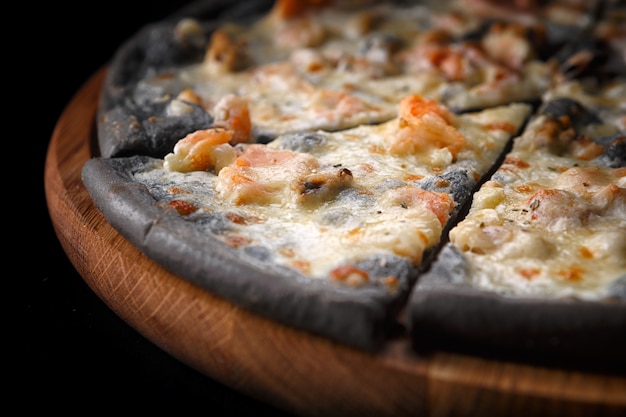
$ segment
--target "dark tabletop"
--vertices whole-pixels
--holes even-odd
[[[121,410],[165,411],[172,406],[181,414],[192,410],[208,416],[245,416],[249,415],[282,416],[286,414],[265,403],[242,394],[193,370],[162,351],[115,315],[89,288],[68,259],[53,230],[45,200],[43,174],[47,149],[54,127],[65,106],[91,75],[105,64],[117,46],[144,24],[160,19],[189,2],[128,1],[112,0],[105,3],[84,2],[70,10],[69,3],[46,2],[44,7],[30,1],[21,5],[26,9],[8,16],[21,21],[14,33],[18,50],[14,56],[29,64],[17,69],[18,79],[34,71],[25,81],[18,85],[19,109],[37,110],[37,122],[11,120],[18,128],[8,140],[18,147],[11,166],[21,166],[20,161],[30,161],[30,143],[36,146],[35,175],[30,175],[34,184],[20,184],[10,201],[5,201],[5,244],[9,245],[9,259],[5,259],[5,279],[18,286],[16,303],[13,290],[4,292],[6,316],[10,330],[15,330],[15,337],[3,331],[3,339],[10,349],[4,369],[9,369],[9,388],[3,388],[4,397],[19,404],[22,410],[65,411],[71,415],[73,409],[83,415],[94,410],[116,409]],[[28,223],[27,236],[11,237],[21,220]]]

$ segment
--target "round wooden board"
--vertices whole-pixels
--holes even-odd
[[[626,376],[574,369],[556,369],[442,352],[420,355],[411,350],[408,340],[395,342],[376,355],[361,352],[253,315],[168,272],[144,256],[110,226],[93,204],[80,176],[83,163],[95,154],[95,118],[99,93],[106,71],[103,67],[80,89],[68,105],[58,122],[50,143],[45,166],[45,191],[52,222],[60,241],[70,260],[93,291],[119,316],[149,340],[179,360],[224,384],[279,408],[302,416],[428,416],[466,415],[479,416],[626,415]]]

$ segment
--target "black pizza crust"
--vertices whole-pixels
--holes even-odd
[[[619,278],[611,288],[613,299],[596,301],[585,301],[573,299],[546,300],[506,296],[477,289],[468,282],[470,276],[464,256],[452,244],[446,244],[440,252],[429,270],[421,276],[410,297],[407,309],[408,327],[412,343],[417,350],[427,350],[434,347],[463,352],[524,360],[532,359],[534,363],[555,364],[574,363],[578,365],[607,366],[614,370],[619,368],[626,369],[626,287],[626,275]]]
[[[136,94],[137,84],[149,74],[158,74],[173,68],[202,61],[212,32],[225,21],[247,22],[267,12],[274,1],[262,0],[239,2],[221,0],[217,1],[199,1],[191,4],[163,20],[147,25],[121,45],[109,62],[99,101],[97,126],[99,153],[104,157],[139,155],[162,157],[172,150],[177,141],[193,131],[212,127],[213,117],[198,106],[190,104],[193,110],[188,116],[169,116],[166,112],[167,105],[182,89],[181,85],[164,83],[158,96]],[[181,18],[195,18],[202,23],[202,33],[182,37],[176,30],[176,25]]]
[[[289,269],[278,266],[267,260],[262,251],[241,251],[226,245],[214,238],[195,222],[186,220],[173,209],[169,209],[153,197],[147,188],[133,179],[135,173],[156,162],[153,158],[142,156],[123,158],[94,158],[87,161],[82,170],[82,179],[96,206],[112,226],[140,251],[166,269],[206,290],[256,314],[346,345],[370,351],[379,350],[390,337],[390,333],[402,326],[398,317],[417,275],[417,271],[405,260],[398,258],[377,258],[367,259],[357,266],[367,269],[373,279],[365,286],[351,287],[326,279],[308,277]],[[398,277],[398,288],[392,292],[378,280],[390,275]]]

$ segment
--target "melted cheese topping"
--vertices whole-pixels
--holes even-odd
[[[296,13],[275,10],[250,25],[225,24],[212,34],[204,61],[170,70],[167,77],[157,74],[144,80],[136,92],[137,100],[179,94],[181,90],[193,91],[196,102],[213,115],[219,115],[219,103],[225,96],[236,95],[247,107],[251,123],[251,138],[271,138],[290,132],[324,130],[332,131],[391,120],[396,116],[400,98],[413,94],[437,100],[459,112],[538,98],[547,87],[550,76],[548,64],[538,60],[521,26],[503,23],[485,32],[480,42],[464,40],[462,36],[470,32],[478,33],[480,20],[455,1],[407,5],[384,3],[365,8],[343,6],[306,10]],[[180,25],[193,26],[186,18]]]
[[[470,282],[476,287],[509,295],[544,298],[575,297],[583,299],[598,299],[609,297],[611,284],[626,277],[626,168],[611,168],[595,164],[593,159],[579,158],[566,149],[552,147],[549,142],[558,140],[559,130],[545,131],[552,124],[544,115],[533,120],[523,135],[516,140],[514,147],[493,177],[476,193],[468,216],[450,231],[450,240],[464,255],[468,261]]]
[[[418,267],[426,250],[438,244],[445,226],[462,201],[455,201],[452,194],[426,189],[420,186],[423,182],[456,170],[468,171],[471,177],[479,178],[488,171],[511,137],[523,124],[530,111],[529,105],[517,104],[457,116],[441,105],[418,96],[409,96],[402,101],[399,118],[377,125],[365,125],[339,132],[322,131],[282,135],[269,144],[242,144],[231,147],[231,152],[223,151],[226,132],[212,129],[196,132],[181,140],[172,153],[166,156],[162,168],[137,174],[137,180],[150,186],[159,200],[184,201],[198,210],[183,213],[191,219],[212,214],[225,215],[227,222],[215,235],[230,246],[263,248],[276,263],[315,277],[332,277],[345,267],[375,256],[391,255],[405,258]],[[396,143],[419,138],[419,142],[394,151]],[[423,135],[430,131],[438,131],[436,135]],[[219,149],[225,158],[219,163]],[[215,162],[211,166],[196,161]]]
[[[565,83],[551,89],[552,67],[538,59],[528,36],[525,16],[478,31],[481,19],[461,7],[473,4],[484,7],[487,2],[464,0],[404,6],[385,4],[363,9],[292,9],[284,2],[251,26],[224,25],[213,33],[204,61],[171,71],[170,77],[147,78],[137,86],[137,101],[175,95],[168,111],[176,115],[189,111],[188,102],[200,105],[215,117],[215,127],[183,137],[159,168],[135,174],[156,197],[230,246],[262,254],[273,262],[313,277],[341,279],[354,286],[367,280],[367,272],[354,267],[360,261],[391,254],[419,267],[427,250],[437,245],[448,222],[466,199],[448,191],[448,174],[463,172],[475,183],[493,167],[508,142],[530,115],[529,105],[508,103],[541,98],[572,97],[598,111],[605,124],[586,125],[584,134],[594,137],[625,131],[624,84],[611,85],[597,96],[590,96],[579,84]],[[544,117],[538,117],[528,128],[494,176],[476,193],[468,217],[450,231],[450,241],[466,255],[474,286],[505,294],[538,297],[576,297],[592,299],[607,296],[610,283],[626,275],[626,184],[624,168],[605,168],[592,163],[602,147],[587,140],[568,146],[551,136]],[[458,115],[453,112],[486,107],[490,109]],[[251,142],[260,137],[275,139],[265,145]],[[187,19],[180,25],[195,26]],[[472,41],[462,37],[472,32]]]

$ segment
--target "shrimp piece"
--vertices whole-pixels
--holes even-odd
[[[451,124],[455,122],[455,115],[445,107],[434,100],[427,99],[415,94],[406,97],[401,100],[399,107],[399,114],[400,118],[405,120],[407,123],[411,123],[413,120],[417,120],[427,114],[435,114],[441,117],[446,123]]]
[[[229,143],[233,145],[240,143],[247,143],[251,142],[252,137],[251,133],[252,127],[247,100],[233,94],[228,94],[220,99],[213,108],[214,122],[214,127],[224,128],[233,132],[233,136]]]
[[[466,58],[461,52],[449,47],[445,47],[438,50],[437,58],[432,57],[437,60],[437,68],[443,73],[447,80],[455,82],[466,81],[469,72],[469,65]]]
[[[463,251],[467,251],[479,254],[485,254],[493,252],[500,248],[505,244],[515,239],[515,232],[506,228],[501,225],[477,225],[475,220],[469,220],[454,228],[450,233],[450,241]]]
[[[415,193],[414,198],[416,198],[425,204],[427,208],[435,214],[443,227],[450,218],[450,214],[456,205],[456,203],[449,194],[439,193],[423,190],[418,190],[420,191]]]
[[[202,98],[193,90],[190,88],[185,88],[178,94],[177,99],[183,101],[191,103],[199,106],[203,106]]]
[[[377,215],[372,218],[367,227],[350,228],[349,232],[345,237],[345,244],[372,247],[383,248],[408,259],[417,266],[421,263],[425,250],[437,244],[440,240],[444,225],[448,220],[456,204],[450,195],[429,191],[409,185],[386,190],[376,199]]]
[[[573,193],[565,190],[553,189],[540,189],[525,201],[523,213],[527,213],[530,221],[548,229],[554,232],[558,232],[577,227],[581,227],[586,224],[591,213],[591,206]]]
[[[598,167],[573,167],[565,171],[558,176],[555,181],[556,188],[567,190],[572,192],[583,198],[588,198],[589,194],[596,193],[600,188],[613,182],[615,177],[612,172],[604,170]]]
[[[277,0],[275,3],[270,14],[280,20],[286,20],[301,16],[311,10],[322,6],[329,1],[325,0],[308,0],[304,1],[300,0]]]
[[[376,109],[370,106],[362,100],[357,97],[346,92],[332,90],[322,89],[315,92],[311,98],[311,105],[325,120],[333,122],[339,122],[355,114]]]
[[[192,105],[203,107],[203,103],[201,97],[190,88],[184,88],[178,95],[175,99],[171,100],[167,107],[166,112],[167,116],[174,117],[179,117],[187,115],[193,112],[194,110]]]
[[[457,117],[450,111],[433,100],[425,99],[417,95],[412,95],[403,99],[400,104],[398,122],[398,134],[390,138],[391,142],[389,150],[392,154],[400,155],[426,153],[433,149],[447,149],[454,160],[465,145],[466,140],[454,126]]]
[[[327,34],[327,28],[317,20],[313,18],[314,13],[324,6],[327,0],[309,0],[305,1],[295,0],[278,0],[268,15],[267,23],[271,28],[270,32],[274,33],[274,42],[281,47],[292,50],[304,47],[308,47],[320,45],[326,38]]]
[[[626,210],[626,189],[620,187],[615,184],[608,184],[600,189],[593,195],[592,200],[594,210],[598,213],[604,216],[608,216],[623,217]]]
[[[228,166],[220,171],[216,183],[216,191],[222,197],[237,205],[259,204],[263,205],[284,203],[293,198],[295,194],[291,189],[290,183],[304,175],[308,175],[319,167],[319,162],[312,155],[285,150],[279,150],[256,144],[251,144]]]
[[[234,29],[231,27],[224,27],[213,32],[209,45],[206,51],[203,63],[205,67],[211,73],[219,74],[240,71],[248,66],[250,59],[246,52],[246,45],[244,40],[238,39]]]
[[[289,49],[296,49],[306,47],[320,46],[327,36],[327,30],[320,22],[312,18],[303,17],[295,21],[289,21],[276,31],[274,41],[280,46]]]
[[[233,138],[233,131],[220,128],[210,128],[212,129],[199,130],[189,134],[177,142],[172,153],[167,154],[164,159],[164,166],[167,170],[180,172],[203,171],[214,169],[217,173],[223,167],[227,165],[235,159],[235,150],[227,143]]]
[[[404,208],[409,208],[417,205],[421,205],[430,211],[435,215],[442,226],[446,224],[450,217],[450,215],[457,203],[453,199],[449,194],[429,191],[414,187],[404,187],[397,190],[393,193],[393,201]]]
[[[442,75],[447,81],[465,81],[467,70],[467,64],[463,57],[460,53],[454,51],[450,46],[442,44],[436,39],[432,41],[429,36],[424,42],[420,43],[412,49],[405,52],[401,52],[399,56],[405,67],[408,72],[414,73],[433,70]]]
[[[521,70],[524,64],[534,57],[531,46],[524,29],[521,25],[516,24],[497,24],[492,26],[489,32],[482,41],[482,46],[489,56],[497,62],[504,64],[509,69]]]
[[[423,69],[434,69],[441,74],[449,81],[466,81],[471,69],[468,59],[465,55],[466,51],[452,46],[450,35],[446,32],[439,29],[435,29],[426,33],[422,42],[419,43],[411,54],[410,58],[416,70]]]

